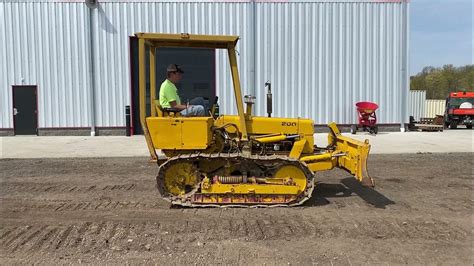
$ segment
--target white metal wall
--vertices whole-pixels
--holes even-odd
[[[408,114],[409,116],[413,116],[416,121],[419,121],[420,117],[425,117],[425,109],[426,95],[426,91],[422,90],[410,90],[409,93],[409,110]]]
[[[429,99],[427,100],[426,100],[424,117],[433,118],[437,115],[444,115],[445,111],[445,100],[437,100]]]
[[[131,2],[102,0],[98,9],[92,10],[92,26],[94,58],[96,126],[124,126],[124,106],[130,104],[130,79],[128,37],[136,32],[149,32],[211,34],[233,34],[242,36],[237,47],[243,92],[257,95],[256,114],[265,115],[265,81],[270,80],[274,91],[274,116],[297,116],[313,118],[319,125],[331,121],[346,124],[355,122],[354,103],[358,101],[376,101],[380,106],[378,114],[380,123],[398,123],[406,121],[408,95],[406,62],[408,35],[406,31],[407,18],[403,16],[404,1],[383,3],[379,1],[290,1],[286,3],[239,1],[232,2],[204,1],[141,1]],[[57,2],[44,0],[35,2],[25,0],[21,3],[8,1],[0,3],[0,26],[1,56],[7,59],[0,62],[1,110],[0,128],[12,128],[11,109],[11,84],[38,84],[40,96],[40,127],[75,127],[91,125],[88,112],[90,81],[87,44],[88,10],[82,1]],[[226,52],[220,50],[217,54],[217,85],[222,113],[236,113]],[[25,53],[31,53],[32,59],[25,58]]]
[[[401,49],[404,36],[402,29],[402,5],[398,3],[336,3],[291,3],[286,5],[262,3],[257,4],[257,85],[262,85],[266,79],[272,80],[275,90],[275,111],[277,116],[298,116],[309,117],[315,120],[317,124],[325,124],[331,121],[345,124],[354,123],[356,118],[355,103],[359,101],[372,101],[378,103],[380,107],[377,115],[381,123],[398,123],[402,121],[402,90],[408,90],[403,84],[403,66],[402,56],[407,52]],[[264,99],[264,91],[258,87],[257,98]],[[260,105],[258,114],[263,114],[264,106]]]
[[[105,126],[123,125],[124,117],[124,106],[130,102],[130,76],[128,46],[128,37],[137,32],[151,32],[174,33],[187,32],[197,34],[225,34],[241,36],[237,49],[240,55],[238,59],[240,68],[241,80],[245,93],[250,86],[248,73],[251,63],[250,53],[252,44],[249,35],[250,28],[249,19],[249,3],[177,3],[173,2],[159,3],[105,3],[101,4],[99,8],[95,10],[93,28],[96,51],[95,62],[96,83],[97,91],[96,100],[97,124]],[[223,112],[235,110],[231,78],[228,64],[226,51],[220,49],[217,53],[216,59],[217,77],[216,84]]]
[[[4,1],[0,5],[0,128],[13,128],[12,105],[12,85],[38,85],[38,91],[39,127],[80,127],[89,126],[88,88],[90,87],[90,79],[88,55],[88,40],[86,32],[88,20],[87,9],[84,4],[62,4],[54,3],[12,2]]]

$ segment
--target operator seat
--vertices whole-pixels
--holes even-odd
[[[157,115],[159,117],[166,117],[170,116],[175,117],[181,116],[180,111],[179,109],[175,108],[164,108],[160,105],[159,100],[155,100],[155,103]]]

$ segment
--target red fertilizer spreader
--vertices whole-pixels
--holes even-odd
[[[351,125],[351,133],[356,135],[357,130],[361,129],[367,131],[371,134],[377,134],[378,130],[376,112],[374,112],[378,109],[378,105],[376,103],[368,102],[357,102],[356,106],[358,114],[358,125]]]

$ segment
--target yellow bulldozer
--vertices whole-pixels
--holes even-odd
[[[344,169],[366,186],[373,186],[373,182],[367,171],[367,161],[370,148],[368,141],[362,142],[341,135],[335,123],[329,124],[328,147],[317,147],[314,143],[314,125],[311,119],[293,118],[261,117],[252,115],[253,96],[245,96],[245,110],[242,96],[236,57],[236,46],[239,36],[144,33],[135,33],[139,43],[139,86],[140,120],[151,156],[158,162],[157,188],[162,197],[175,205],[194,207],[243,207],[297,206],[302,204],[311,197],[316,184],[315,173],[336,168]],[[181,117],[179,111],[171,108],[162,108],[156,98],[155,51],[161,47],[174,47],[227,49],[238,115],[224,115],[214,116],[212,110],[206,117]],[[146,47],[149,48],[150,75],[146,75]],[[147,90],[147,78],[150,85],[150,110],[147,110],[146,100]],[[166,154],[166,159],[162,159],[157,156],[157,149]]]

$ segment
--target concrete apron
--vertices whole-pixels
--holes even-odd
[[[148,157],[149,155],[144,137],[140,136],[127,137],[123,136],[100,136],[96,137],[82,136],[17,136],[13,137],[0,137],[0,158],[56,158],[79,157],[130,157],[141,156]],[[433,153],[466,152],[473,153],[473,137],[474,131],[465,129],[459,129],[457,130],[446,130],[442,132],[381,132],[376,135],[371,135],[365,132],[358,133],[354,135],[347,133],[342,134],[362,141],[368,138],[372,147],[371,154]],[[318,133],[313,136],[315,136],[315,144],[319,146],[327,146],[327,133]]]

